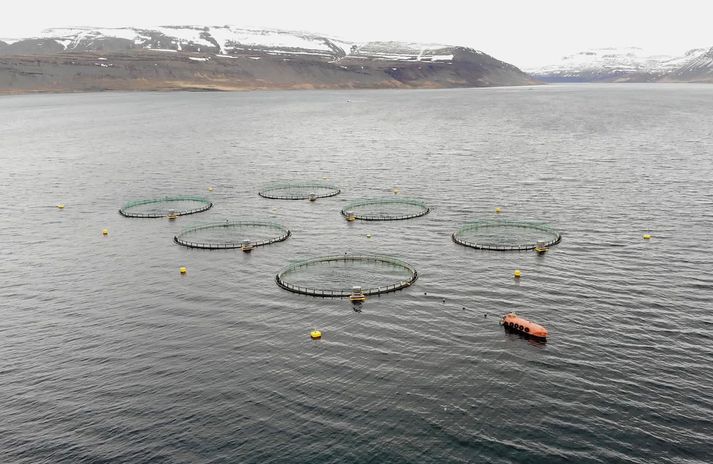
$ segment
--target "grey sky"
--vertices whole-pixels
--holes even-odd
[[[71,26],[101,26],[106,27],[168,25],[229,25],[311,31],[354,41],[391,40],[440,43],[471,46],[521,67],[546,64],[558,61],[561,56],[588,48],[636,46],[658,53],[676,54],[692,48],[713,46],[712,19],[713,3],[706,0],[649,1],[637,0],[600,0],[587,2],[574,0],[520,0],[475,2],[443,0],[423,4],[413,1],[364,0],[344,1],[308,0],[274,1],[204,0],[200,2],[141,0],[119,0],[103,3],[96,0],[30,1],[11,2],[3,0],[0,10],[0,37],[30,37],[45,28]]]

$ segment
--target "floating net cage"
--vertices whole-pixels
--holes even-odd
[[[286,240],[291,234],[290,230],[280,224],[260,221],[227,221],[195,225],[183,229],[174,239],[175,242],[186,247],[206,249],[229,249],[262,246]]]
[[[346,255],[342,256],[329,256],[310,259],[291,264],[276,275],[276,283],[282,288],[291,292],[320,297],[350,297],[355,286],[361,286],[361,291],[365,296],[392,292],[409,287],[416,281],[418,275],[416,269],[409,264],[395,258],[371,255]]]
[[[544,246],[548,247],[558,244],[561,240],[561,233],[544,223],[520,221],[492,220],[490,221],[473,221],[465,224],[452,234],[452,240],[458,244],[478,249],[501,251],[517,251],[532,250],[536,248],[539,242],[543,242]]]
[[[205,198],[194,196],[175,196],[159,198],[131,201],[125,204],[118,212],[125,217],[142,218],[155,218],[166,217],[172,212],[177,216],[193,214],[205,211],[209,209],[213,206],[212,202]]]
[[[417,199],[403,198],[377,198],[375,199],[363,199],[352,202],[344,206],[340,213],[345,217],[368,221],[379,221],[402,220],[424,216],[430,211],[429,207],[423,202]]]
[[[290,182],[286,183],[277,183],[266,186],[257,193],[262,197],[272,199],[291,200],[298,200],[322,198],[335,196],[341,192],[339,187],[329,184],[321,182]]]

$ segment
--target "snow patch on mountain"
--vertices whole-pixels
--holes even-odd
[[[296,33],[274,30],[257,30],[237,28],[228,26],[208,28],[210,35],[220,44],[222,53],[226,53],[232,49],[255,48],[270,48],[276,51],[308,50],[320,54],[328,55],[335,52],[335,47],[344,52],[341,47],[329,39],[313,35]]]
[[[36,38],[52,39],[64,46],[65,50],[71,50],[77,48],[81,42],[90,42],[100,38],[115,38],[128,40],[137,44],[141,43],[149,38],[132,28],[54,28],[45,30]]]
[[[388,42],[369,42],[362,45],[353,50],[351,57],[356,58],[364,58],[380,60],[399,61],[410,61],[443,62],[452,61],[454,57],[453,51],[456,47],[450,45],[438,44],[427,44],[396,42],[390,41]],[[484,53],[476,50],[462,48],[476,54],[482,54]]]
[[[185,26],[181,27],[177,26],[165,26],[150,29],[176,40],[177,45],[184,44],[192,44],[209,48],[216,45],[207,39],[206,38],[206,28],[199,27]]]

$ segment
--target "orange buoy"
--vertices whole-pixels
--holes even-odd
[[[544,339],[547,337],[548,333],[547,329],[540,325],[517,316],[517,314],[510,312],[503,316],[500,323],[506,328],[511,330],[520,332],[525,334]]]

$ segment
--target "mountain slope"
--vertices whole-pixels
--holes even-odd
[[[531,84],[535,82],[519,69],[476,50],[460,47],[382,42],[359,44],[310,33],[247,29],[228,26],[165,26],[154,28],[71,28],[46,30],[38,37],[20,40],[0,46],[0,92],[52,91],[205,89],[226,90],[281,88],[428,88]]]
[[[660,81],[667,82],[698,82],[713,83],[713,47],[699,54],[695,54],[689,57],[683,65],[664,76]]]

